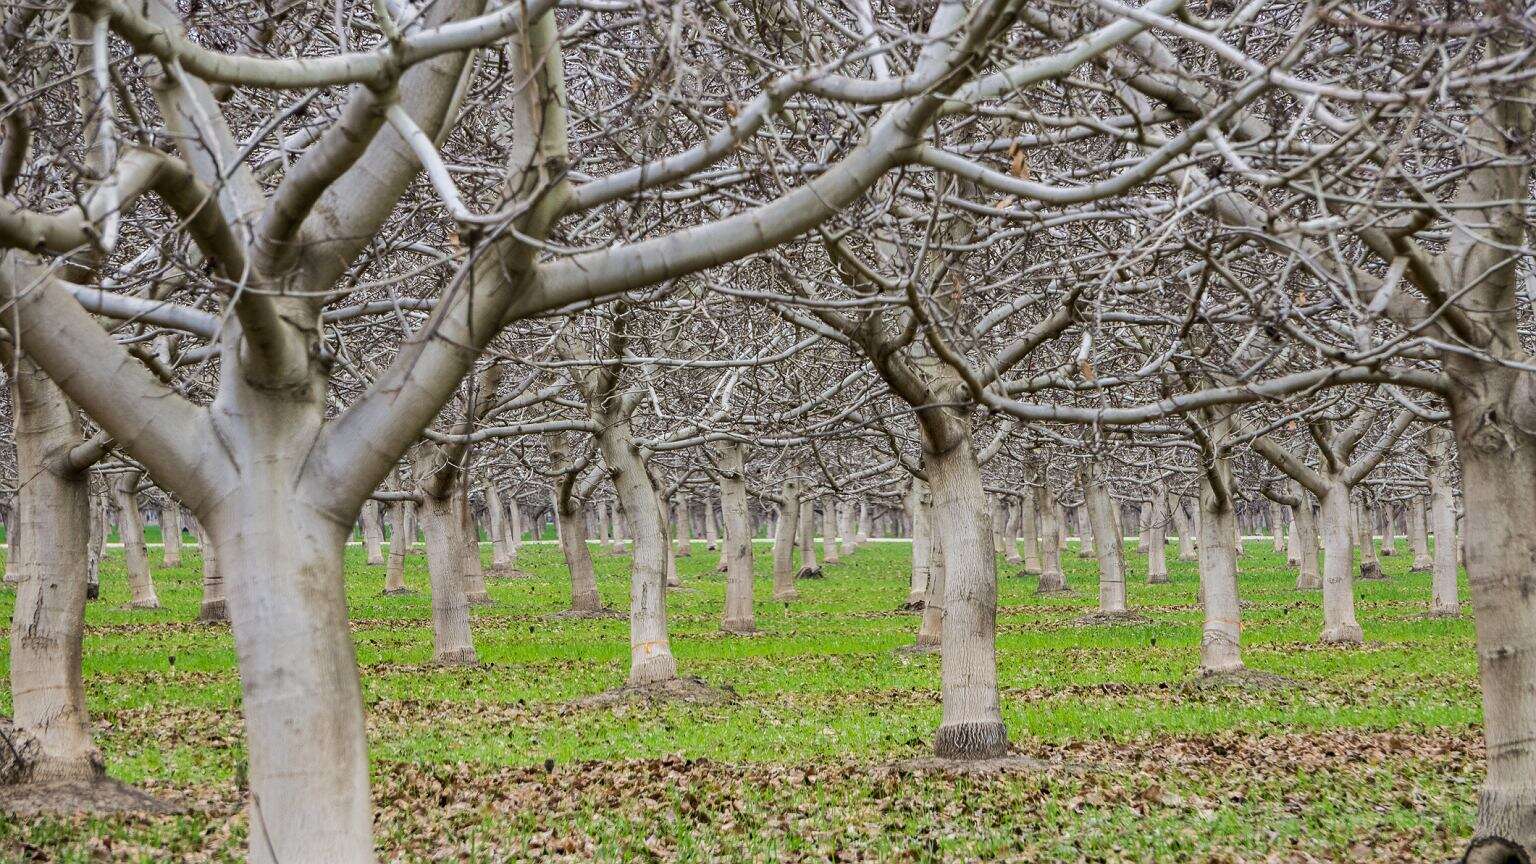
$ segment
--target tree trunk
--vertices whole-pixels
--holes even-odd
[[[8,568],[18,577],[11,629],[10,680],[15,724],[36,738],[39,747],[30,772],[33,780],[92,780],[104,774],[102,758],[92,742],[82,677],[82,644],[87,587],[91,499],[88,475],[68,465],[67,453],[83,439],[77,411],[54,382],[24,357],[19,358],[11,395],[18,476],[24,478],[15,497],[13,526],[29,540],[18,545]]]
[[[219,566],[217,550],[207,531],[197,522],[197,535],[199,540],[202,563],[202,598],[198,620],[207,623],[227,622],[229,618],[226,587],[222,571]]]
[[[692,552],[690,497],[681,491],[677,493],[675,505],[675,514],[676,556],[681,557],[690,557]]]
[[[720,444],[717,450],[717,460],[721,473],[721,507],[725,530],[725,554],[727,569],[726,599],[722,629],[729,633],[749,634],[755,631],[754,591],[752,541],[748,518],[748,500],[744,469],[744,446],[734,442]]]
[[[1435,534],[1435,552],[1433,560],[1431,614],[1437,616],[1456,616],[1460,613],[1457,580],[1458,575],[1454,491],[1452,484],[1454,451],[1449,436],[1441,430],[1433,430],[1430,441],[1429,478],[1433,527]]]
[[[1294,491],[1302,504],[1293,510],[1294,522],[1297,527],[1299,562],[1299,567],[1296,585],[1297,590],[1321,590],[1323,585],[1319,555],[1319,534],[1316,514],[1312,506],[1308,490],[1298,484],[1294,484]]]
[[[460,521],[461,553],[463,557],[463,569],[466,598],[471,605],[487,605],[491,603],[480,553],[479,530],[469,498],[467,478],[461,476],[455,484],[453,494],[455,511]]]
[[[788,601],[797,599],[799,595],[794,583],[795,578],[793,555],[799,517],[799,485],[795,480],[785,481],[780,491],[783,500],[778,506],[778,516],[772,552],[773,560],[773,598],[778,601]]]
[[[1059,521],[1060,509],[1053,491],[1043,484],[1036,496],[1040,516],[1041,550],[1041,570],[1037,583],[1036,594],[1044,594],[1062,592],[1067,590],[1061,563],[1061,531]]]
[[[492,571],[504,571],[510,568],[514,558],[505,504],[495,483],[486,482],[483,493],[489,516],[492,550]],[[606,541],[606,509],[603,509],[602,532]]]
[[[391,534],[386,569],[386,577],[383,594],[392,595],[409,593],[404,580],[403,571],[408,542],[407,513],[411,503],[407,501],[395,501],[391,508]]]
[[[934,533],[943,551],[943,624],[941,668],[943,719],[935,738],[935,753],[942,758],[977,759],[1001,757],[1007,752],[1008,740],[1000,712],[995,656],[997,577],[987,499],[967,424],[953,433],[951,446],[937,453],[930,443],[924,452],[933,499]]]
[[[715,517],[714,497],[706,494],[703,503],[703,511],[706,546],[708,550],[714,551],[720,549],[718,529]],[[828,555],[828,560],[835,560],[835,555]]]
[[[1426,507],[1424,495],[1415,495],[1407,502],[1405,515],[1413,559],[1409,572],[1427,572],[1433,569],[1433,560],[1430,554],[1428,542],[1428,528],[1426,524]]]
[[[1085,502],[1076,508],[1076,515],[1080,538],[1078,554],[1078,558],[1094,558],[1097,553],[1094,536],[1093,522],[1085,496]]]
[[[1039,574],[1043,571],[1039,552],[1041,516],[1036,490],[1032,487],[1026,487],[1019,498],[1019,526],[1020,542],[1023,546],[1023,569],[1026,574]]]
[[[1321,640],[1326,643],[1358,644],[1363,642],[1363,633],[1355,617],[1353,579],[1354,572],[1350,525],[1354,521],[1349,488],[1336,480],[1320,501],[1324,550],[1323,575],[1322,579],[1324,624]]]
[[[417,506],[414,501],[403,503],[405,518],[404,541],[402,545],[404,554],[410,555],[418,553],[417,544],[419,531]]]
[[[1241,621],[1237,590],[1235,549],[1225,539],[1235,531],[1236,515],[1232,500],[1218,493],[1208,476],[1202,474],[1199,501],[1201,509],[1201,541],[1199,545],[1199,567],[1204,620],[1200,650],[1200,673],[1206,675],[1233,672],[1243,668],[1240,652]],[[1218,459],[1214,469],[1226,490],[1232,490],[1230,463],[1225,459]]]
[[[1119,538],[1118,514],[1116,505],[1103,484],[1102,467],[1091,462],[1085,469],[1084,489],[1096,544],[1096,550],[1099,567],[1100,612],[1115,614],[1127,612],[1123,555],[1125,546]]]
[[[840,502],[839,507],[839,532],[841,539],[841,555],[845,557],[853,554],[857,546],[854,528],[853,506],[851,502]]]
[[[1195,530],[1194,524],[1185,508],[1184,498],[1177,496],[1172,496],[1170,500],[1170,507],[1172,511],[1175,524],[1178,530],[1178,543],[1177,560],[1181,562],[1192,562],[1197,560]]]
[[[560,547],[570,575],[571,594],[570,611],[584,613],[598,613],[604,610],[597,589],[594,566],[588,545],[582,505],[573,496],[557,497],[560,505],[557,509],[559,528]]]
[[[837,563],[839,559],[836,526],[835,500],[830,495],[822,496],[822,563],[827,564]]]
[[[667,572],[669,559],[665,516],[652,481],[633,439],[629,420],[604,418],[603,431],[598,437],[604,459],[633,534],[630,613],[631,662],[628,680],[631,685],[646,685],[676,678],[676,661],[670,649],[665,600]]]
[[[1287,533],[1285,525],[1283,506],[1276,502],[1271,502],[1268,511],[1272,541],[1272,551],[1279,553],[1286,551],[1287,545]]]
[[[941,651],[944,619],[944,597],[946,589],[946,567],[942,539],[935,529],[935,520],[931,503],[927,507],[929,512],[927,518],[929,522],[927,548],[928,556],[923,568],[925,585],[922,598],[923,613],[915,645],[919,651]]]
[[[1288,567],[1298,567],[1300,563],[1300,546],[1299,535],[1295,513],[1296,508],[1292,508],[1292,517],[1288,522],[1286,533],[1286,542],[1285,549]]]
[[[801,506],[799,527],[797,533],[800,556],[800,567],[797,573],[797,578],[813,578],[821,576],[816,557],[814,540],[815,510],[814,499],[809,499]]]
[[[1384,557],[1393,557],[1398,554],[1396,529],[1395,508],[1391,503],[1381,504],[1378,510],[1382,531],[1382,540],[1380,555]]]
[[[860,546],[867,544],[870,538],[870,507],[867,497],[861,497],[859,501],[859,510],[856,537],[856,544]]]
[[[163,566],[167,568],[181,567],[182,561],[182,523],[180,503],[172,499],[162,508],[161,515]]]
[[[100,567],[106,551],[106,545],[109,503],[106,494],[94,488],[91,492],[91,504],[89,542],[87,553],[88,568],[87,599],[99,599],[100,575]]]
[[[136,488],[141,474],[137,471],[129,471],[116,476],[111,487],[119,514],[118,524],[132,596],[127,608],[142,609],[154,609],[160,606],[149,569],[146,545],[144,539],[142,519],[138,506]]]
[[[909,494],[909,504],[912,514],[912,554],[909,592],[905,605],[909,609],[925,606],[931,577],[931,568],[934,557],[932,549],[932,520],[931,507],[926,484],[914,476]],[[919,645],[922,645],[920,634]]]
[[[385,563],[382,551],[383,532],[379,512],[379,503],[371,499],[364,503],[361,514],[363,541],[366,557],[366,563],[371,566],[381,565]]]
[[[1146,555],[1151,547],[1151,527],[1153,507],[1151,501],[1147,500],[1140,503],[1138,510],[1138,525],[1137,554]]]
[[[478,663],[471,632],[466,580],[462,514],[456,503],[458,491],[455,487],[443,499],[423,494],[420,507],[421,520],[426,536],[428,569],[431,595],[434,650],[434,662],[443,665],[472,665]]]
[[[1371,516],[1371,508],[1363,501],[1354,508],[1358,536],[1360,540],[1360,578],[1370,580],[1385,579],[1377,553]]]
[[[1165,534],[1168,517],[1166,508],[1167,492],[1160,487],[1155,490],[1153,500],[1146,505],[1150,507],[1146,534],[1148,542],[1147,549],[1148,561],[1147,584],[1164,584],[1170,581],[1167,567]]]

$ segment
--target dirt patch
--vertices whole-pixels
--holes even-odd
[[[57,780],[32,782],[0,787],[0,813],[21,817],[82,814],[101,815],[131,814],[142,815],[166,815],[184,812],[186,808],[175,801],[161,799],[109,777],[93,780]]]
[[[585,708],[602,708],[634,703],[651,704],[663,702],[684,702],[696,704],[722,704],[737,701],[738,695],[731,686],[715,687],[694,676],[683,676],[652,684],[638,685],[629,685],[571,701],[574,707]]]

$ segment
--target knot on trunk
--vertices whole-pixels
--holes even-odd
[[[25,730],[17,726],[8,718],[0,717],[0,786],[18,784],[29,780],[39,757],[40,745],[36,738]]]

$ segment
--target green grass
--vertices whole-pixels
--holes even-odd
[[[576,709],[570,700],[623,684],[627,665],[627,621],[550,619],[569,595],[555,546],[525,546],[520,563],[535,579],[491,582],[495,605],[474,613],[480,669],[433,668],[424,558],[409,558],[410,597],[381,597],[383,569],[366,567],[357,546],[348,551],[348,589],[369,720],[381,856],[388,860],[765,860],[1423,861],[1449,857],[1471,828],[1481,758],[1479,701],[1471,620],[1427,620],[1428,575],[1408,573],[1405,555],[1383,559],[1389,581],[1359,583],[1357,610],[1369,644],[1362,648],[1321,648],[1319,594],[1296,592],[1282,558],[1253,542],[1241,566],[1248,665],[1293,679],[1294,685],[1273,691],[1207,690],[1190,686],[1201,631],[1193,564],[1172,564],[1171,585],[1143,586],[1144,559],[1133,555],[1130,603],[1148,616],[1146,624],[1082,628],[1075,621],[1096,603],[1095,568],[1072,554],[1065,561],[1076,597],[1037,599],[1014,565],[1001,568],[998,661],[1005,719],[1018,751],[1048,763],[1040,769],[973,778],[893,772],[893,763],[926,753],[940,715],[937,657],[893,654],[912,640],[918,617],[893,611],[906,595],[908,546],[874,543],[800,587],[802,599],[788,607],[770,600],[767,545],[758,545],[758,637],[728,637],[717,630],[725,587],[701,541],[679,566],[686,588],[668,596],[673,646],[683,672],[737,690],[734,704]],[[84,670],[98,740],[115,777],[195,804],[192,815],[160,818],[0,820],[0,860],[239,860],[246,827],[236,778],[243,760],[235,658],[229,630],[194,624],[200,594],[197,558],[155,575],[164,610],[125,612],[128,588],[115,550],[103,573],[103,598],[89,607]],[[627,607],[627,558],[599,555],[599,588],[609,606]],[[0,710],[9,711],[9,687],[0,688]]]

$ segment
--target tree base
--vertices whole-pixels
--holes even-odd
[[[1289,688],[1295,684],[1292,680],[1279,675],[1255,670],[1240,665],[1234,668],[1218,669],[1197,668],[1193,682],[1194,687],[1203,689],[1232,687],[1247,690],[1275,690]]]
[[[1149,573],[1146,580],[1146,584],[1170,584],[1171,580],[1167,574],[1159,574],[1155,575]]]
[[[638,703],[647,705],[656,703],[678,701],[696,704],[723,704],[733,702],[738,698],[736,691],[729,686],[713,687],[699,678],[691,676],[682,676],[645,684],[627,684],[619,688],[574,700],[573,705],[582,708],[599,708]]]
[[[1473,841],[1459,860],[1459,864],[1531,864],[1531,859],[1524,847],[1517,843],[1501,837],[1480,837]]]
[[[1385,547],[1380,550],[1378,554],[1383,557],[1395,557],[1398,553],[1393,547]]]
[[[384,589],[381,593],[385,596],[405,596],[414,594],[415,592],[408,588],[401,588],[397,589]]]
[[[987,760],[1001,758],[1007,754],[1008,740],[1005,725],[1000,721],[992,721],[946,724],[940,726],[935,735],[935,756],[942,759],[965,760]]]
[[[606,619],[623,617],[622,613],[607,607],[589,608],[573,608],[554,613],[551,617],[558,619]]]
[[[473,667],[481,665],[477,654],[473,648],[466,648],[435,655],[433,659],[433,666],[456,666]]]
[[[738,636],[756,636],[755,619],[725,619],[722,623],[720,628],[723,632]]]
[[[727,560],[722,559],[716,567],[714,572],[719,573],[728,573],[729,568]]]
[[[486,578],[502,579],[525,579],[532,578],[532,575],[513,566],[508,565],[499,567],[494,566],[486,570],[484,574]]]
[[[1536,848],[1536,793],[1521,788],[1495,787],[1484,786],[1479,793],[1476,822],[1473,833],[1476,838],[1465,861],[1477,863],[1519,861],[1525,864],[1530,861],[1528,851]],[[1516,850],[1528,854],[1524,857],[1507,858]],[[1482,858],[1470,857],[1473,850],[1485,854]],[[1486,843],[1480,848],[1477,841],[1501,841]],[[1494,852],[1503,852],[1506,857],[1497,857]]]
[[[780,592],[778,591],[774,592],[772,599],[777,602],[788,602],[798,600],[800,596],[796,590],[790,589],[791,590]]]
[[[1425,573],[1432,572],[1433,568],[1432,562],[1421,563],[1419,562],[1414,562],[1409,569],[1409,573]]]
[[[897,611],[904,612],[922,612],[926,607],[926,601],[922,598],[910,598],[897,607]]]
[[[1324,644],[1351,645],[1363,645],[1363,632],[1359,624],[1349,624],[1324,629],[1320,637],[1320,642]]]
[[[1177,561],[1181,563],[1194,563],[1198,561],[1198,556],[1193,554],[1189,555],[1180,554],[1176,558]]]
[[[99,583],[90,583],[87,585],[86,600],[97,600],[100,596],[100,588]]]
[[[921,639],[913,644],[896,648],[893,653],[900,656],[911,656],[935,654],[941,654],[941,643],[937,641],[923,641]]]
[[[1427,612],[1425,617],[1429,619],[1456,619],[1463,616],[1459,607],[1454,609],[1446,608],[1432,608]]]
[[[810,579],[821,579],[825,578],[823,571],[820,567],[803,567],[796,573],[795,580]]]
[[[97,778],[84,780],[51,780],[27,782],[0,787],[0,813],[22,818],[52,815],[92,814],[97,815],[132,814],[163,815],[184,812],[186,808],[178,803],[158,798],[104,775]]]
[[[1062,582],[1054,584],[1042,584],[1038,585],[1034,593],[1038,596],[1075,596],[1077,592]]]
[[[212,602],[204,602],[201,606],[197,620],[202,623],[224,623],[230,621],[226,601],[221,600]]]
[[[1129,610],[1105,611],[1100,610],[1081,617],[1077,622],[1079,626],[1099,626],[1128,624],[1147,623],[1149,619],[1137,612]]]
[[[1374,562],[1368,562],[1360,564],[1359,577],[1362,580],[1373,581],[1384,580],[1386,577],[1378,563]]]
[[[1301,591],[1320,591],[1322,588],[1321,580],[1313,582],[1304,582],[1298,581],[1294,590]]]
[[[476,592],[465,595],[467,602],[471,605],[479,606],[492,605],[493,601],[488,592]]]

